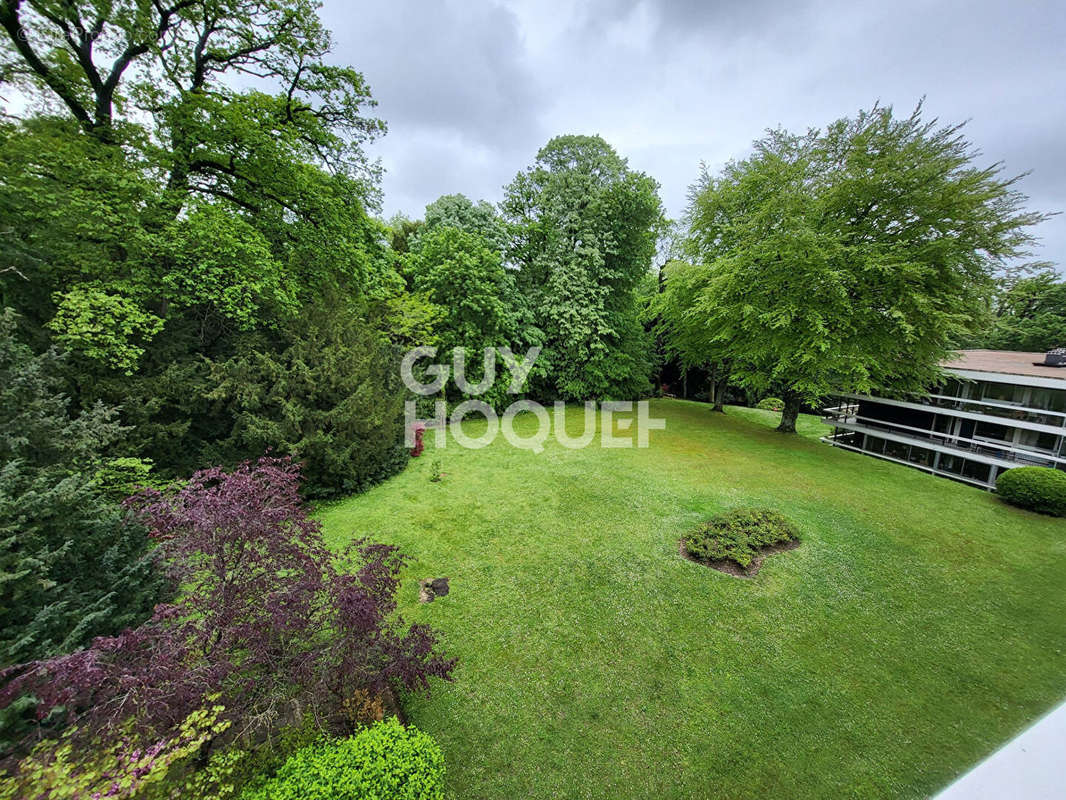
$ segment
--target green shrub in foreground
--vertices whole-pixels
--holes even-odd
[[[760,401],[756,406],[757,409],[778,412],[784,409],[785,404],[782,399],[775,397],[767,397]]]
[[[241,800],[438,800],[443,797],[445,767],[442,753],[432,737],[413,728],[405,728],[395,717],[374,725],[347,739],[313,745],[299,750],[287,760],[271,780],[245,792]]]
[[[1055,469],[1043,467],[1021,467],[1008,470],[999,476],[996,485],[997,491],[1006,502],[1025,509],[1056,516],[1066,516],[1066,473]]]
[[[778,512],[764,509],[740,508],[721,514],[702,524],[692,533],[685,537],[684,546],[690,556],[711,561],[730,560],[747,570],[762,547],[798,540],[798,534],[794,525]]]

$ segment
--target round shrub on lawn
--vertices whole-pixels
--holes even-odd
[[[782,399],[775,397],[766,397],[757,404],[756,408],[762,410],[775,411],[775,412],[783,410],[785,404]]]
[[[241,800],[440,800],[443,796],[445,767],[443,756],[438,746],[430,736],[415,729],[405,727],[394,717],[374,725],[347,739],[317,744],[299,750],[286,761],[271,780],[244,793]]]
[[[716,516],[685,537],[684,546],[689,556],[706,561],[732,561],[747,571],[762,549],[798,540],[798,533],[794,525],[780,513],[772,510],[752,508],[739,508]]]
[[[1007,471],[1000,475],[996,484],[997,491],[1006,502],[1025,509],[1056,516],[1066,516],[1066,473],[1055,469],[1044,467],[1019,467]]]

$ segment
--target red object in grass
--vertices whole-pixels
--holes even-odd
[[[423,439],[426,428],[425,424],[421,422],[418,422],[413,425],[413,430],[415,437],[415,444],[410,453],[411,457],[418,457],[424,452],[424,443]]]

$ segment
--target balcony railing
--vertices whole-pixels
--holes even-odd
[[[861,432],[890,433],[907,439],[908,443],[920,446],[924,442],[938,445],[958,452],[962,455],[978,455],[1019,464],[1055,467],[1066,464],[1066,458],[1061,458],[1050,452],[1039,451],[1010,444],[1003,444],[949,434],[857,415],[858,408],[857,404],[845,404],[825,409],[823,419],[824,423],[831,426],[857,429]]]
[[[932,407],[971,412],[1012,420],[1028,422],[1055,427],[1063,427],[1066,422],[1066,413],[1028,407],[1013,403],[944,396],[944,395],[931,394],[916,397],[911,401]]]

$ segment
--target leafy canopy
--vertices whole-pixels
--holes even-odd
[[[636,396],[647,390],[650,367],[650,338],[641,325],[636,290],[650,269],[659,232],[664,223],[656,181],[634,170],[599,136],[558,136],[541,149],[533,165],[515,178],[507,188],[502,207],[513,233],[508,258],[517,268],[518,288],[528,303],[535,327],[542,332],[544,349],[540,365],[551,377],[534,378],[535,389],[542,394],[571,399]]]
[[[1045,217],[1023,209],[1025,199],[997,166],[977,167],[978,152],[962,137],[961,128],[924,120],[920,107],[905,119],[894,116],[891,108],[876,108],[800,136],[777,129],[755,143],[752,157],[728,164],[717,176],[705,171],[690,192],[688,255],[704,272],[692,296],[688,322],[698,324],[677,330],[677,347],[689,351],[703,343],[708,353],[727,355],[737,383],[758,391],[779,388],[794,413],[799,401],[814,402],[836,390],[897,393],[919,390],[940,380],[939,362],[949,354],[952,341],[974,325],[973,310],[987,294],[993,272],[1021,255],[1032,240],[1028,228]]]
[[[988,326],[968,342],[969,346],[1016,351],[1043,352],[1066,345],[1066,283],[1054,272],[1046,271],[1035,275],[1016,277],[1000,282],[992,306],[992,314]]]

